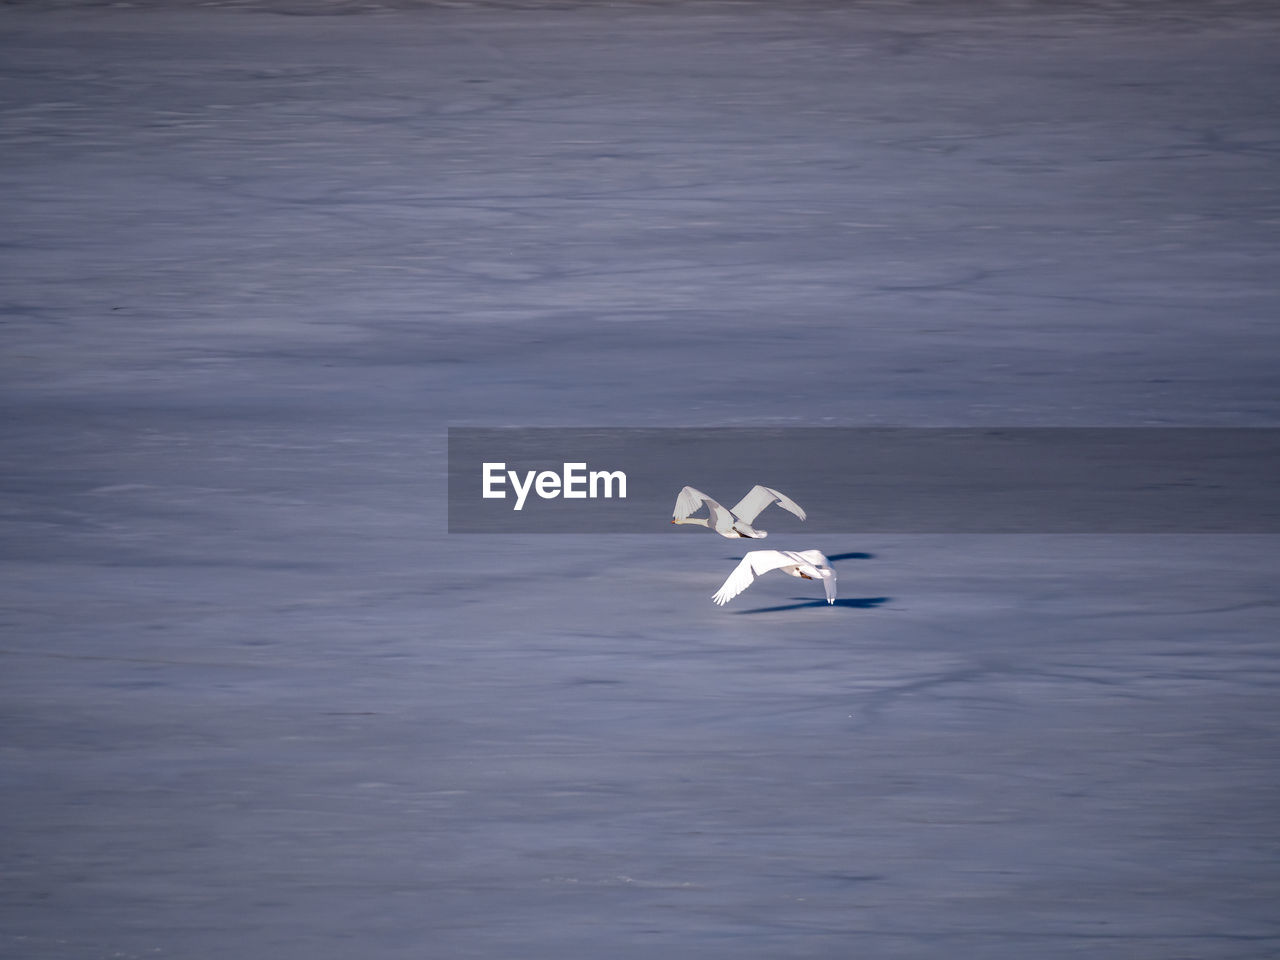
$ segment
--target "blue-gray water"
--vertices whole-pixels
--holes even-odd
[[[767,576],[723,610],[709,600],[744,548],[703,531],[666,529],[652,536],[448,536],[445,498],[447,426],[1278,426],[1280,23],[1262,4],[1010,4],[965,12],[931,3],[373,4],[257,0],[242,5],[57,3],[0,7],[2,625],[0,654],[0,955],[27,960],[172,957],[187,960],[686,958],[1269,958],[1280,952],[1280,769],[1275,536],[927,536],[823,534],[820,516],[768,546],[823,549],[836,563],[842,602],[827,608],[815,583]]]

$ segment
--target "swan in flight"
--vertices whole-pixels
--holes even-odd
[[[690,524],[707,526],[725,538],[765,538],[768,532],[755,529],[751,524],[764,509],[775,503],[803,520],[806,516],[805,511],[791,499],[775,489],[756,484],[730,511],[700,491],[690,486],[683,487],[678,496],[673,514],[672,524]],[[691,518],[691,514],[698,510],[704,503],[708,506],[708,518]]]
[[[836,575],[827,557],[817,550],[798,551],[757,550],[748,552],[712,598],[716,604],[723,605],[748,588],[756,577],[773,570],[780,570],[795,577],[813,580],[822,579],[828,603],[834,604],[836,596]]]

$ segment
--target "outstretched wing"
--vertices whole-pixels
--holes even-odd
[[[704,498],[708,508],[709,526],[716,531],[724,535],[732,536],[732,530],[734,523],[734,519],[731,513],[723,506],[710,498]]]
[[[793,553],[797,558],[816,567],[830,567],[830,563],[827,557],[818,550],[813,549]]]
[[[836,574],[827,557],[820,550],[813,549],[792,553],[796,558],[816,568],[822,579],[828,603],[834,603],[836,596],[836,587],[837,581]]]
[[[674,519],[686,519],[700,508],[703,502],[709,499],[704,493],[690,486],[684,486],[678,495],[673,514]]]
[[[685,520],[705,503],[708,509],[708,526],[718,532],[730,531],[735,520],[728,510],[716,501],[695,488],[684,486],[678,496],[673,514],[674,519]]]
[[[718,605],[725,604],[749,587],[759,575],[796,562],[794,557],[780,551],[772,550],[749,551],[732,572],[712,599]]]
[[[803,520],[807,517],[805,511],[787,496],[772,488],[756,485],[730,511],[737,517],[749,524],[767,507],[775,503]]]

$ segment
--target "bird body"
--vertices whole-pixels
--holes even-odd
[[[818,550],[797,551],[758,550],[748,552],[712,598],[717,605],[724,605],[751,585],[756,577],[773,570],[778,570],[799,578],[823,581],[827,602],[834,605],[836,594],[836,575],[827,558]]]
[[[806,515],[804,510],[787,496],[772,488],[756,485],[731,509],[727,509],[704,493],[690,486],[683,487],[678,496],[673,514],[672,524],[685,524],[706,526],[725,538],[765,538],[768,532],[754,528],[751,524],[763,510],[775,503],[804,520]],[[697,511],[705,503],[708,508],[708,518],[694,518],[690,515]]]

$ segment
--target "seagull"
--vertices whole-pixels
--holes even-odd
[[[780,570],[792,576],[811,580],[822,579],[825,590],[827,602],[834,605],[836,594],[836,575],[827,557],[817,550],[798,551],[757,550],[748,552],[712,598],[716,604],[723,605],[748,588],[756,577],[773,570]]]
[[[678,496],[673,514],[672,524],[690,524],[707,526],[725,538],[765,538],[768,532],[755,529],[751,524],[764,509],[775,503],[803,520],[806,516],[805,511],[791,499],[773,488],[756,485],[730,510],[700,491],[690,486],[683,487]],[[708,518],[693,518],[689,516],[701,507],[704,502],[708,505]]]

